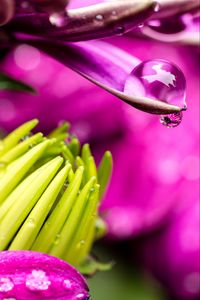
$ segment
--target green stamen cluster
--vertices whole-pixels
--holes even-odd
[[[101,228],[97,228],[97,224],[103,224],[99,220],[98,211],[99,203],[108,183],[112,167],[112,158],[110,152],[105,153],[97,170],[96,165],[88,144],[83,145],[82,149],[77,138],[71,136],[68,131],[69,123],[64,123],[45,138],[41,132],[31,135],[31,131],[37,124],[38,120],[32,120],[19,127],[0,142],[0,250],[33,250],[48,253],[63,259],[76,266],[80,265],[87,257],[97,236],[101,235]]]

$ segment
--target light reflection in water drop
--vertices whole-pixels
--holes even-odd
[[[66,26],[68,22],[68,18],[66,12],[61,12],[63,13],[52,13],[49,18],[50,23],[54,26],[58,27],[58,28]]]
[[[48,289],[51,284],[51,281],[49,281],[48,277],[47,277],[45,272],[41,270],[33,270],[32,273],[27,276],[26,283],[26,287],[31,290],[34,291],[44,291]]]
[[[10,291],[14,288],[14,284],[12,280],[13,279],[11,279],[8,277],[0,277],[0,292],[6,292]]]
[[[104,19],[103,15],[99,14],[95,16],[95,20],[100,22],[104,20]]]

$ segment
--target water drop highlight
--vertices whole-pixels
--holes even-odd
[[[68,22],[68,18],[66,12],[61,12],[63,13],[52,13],[49,18],[50,23],[54,26],[60,28],[66,26]]]
[[[119,35],[120,35],[124,34],[125,30],[126,29],[122,26],[116,26],[114,29],[114,34]]]
[[[10,291],[14,288],[14,284],[12,280],[13,279],[11,279],[8,277],[1,277],[0,280],[0,292],[6,292]]]
[[[100,22],[104,20],[104,19],[103,15],[99,14],[95,16],[95,20],[97,21],[101,21]]]
[[[65,289],[69,290],[73,289],[74,284],[71,280],[67,279],[63,281],[63,285]]]
[[[32,273],[27,276],[26,282],[26,286],[29,290],[34,291],[43,291],[48,290],[48,289],[51,284],[51,280],[50,282],[45,272],[41,270],[33,270]]]

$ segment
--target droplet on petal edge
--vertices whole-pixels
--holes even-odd
[[[38,299],[65,299],[62,297],[67,297],[67,299],[71,299],[84,300],[89,299],[88,289],[85,280],[80,273],[67,263],[57,258],[41,253],[29,251],[2,251],[0,254],[0,299],[13,299],[11,300],[20,299],[23,294],[23,299],[27,299],[31,300]]]
[[[179,107],[183,110],[186,110],[187,106],[185,101],[186,93],[186,81],[183,73],[178,66],[168,61],[160,59],[154,59],[152,60],[144,61],[135,67],[129,76],[128,76],[124,86],[124,93],[131,96],[138,96],[147,97],[151,99],[155,99],[160,100],[169,104],[174,105]],[[162,124],[168,127],[176,127],[181,123],[182,119],[182,111],[177,113],[165,116],[161,116],[160,120]]]
[[[158,12],[160,9],[160,4],[158,3],[156,3],[154,8],[154,12]]]
[[[181,123],[183,114],[181,113],[183,112],[179,112],[177,113],[171,114],[164,116],[164,115],[160,117],[160,123],[165,126],[169,128],[173,128],[178,126]]]
[[[122,26],[116,26],[114,29],[114,34],[119,35],[120,35],[124,34],[125,30],[126,29]]]
[[[63,13],[52,13],[49,18],[50,23],[54,26],[58,27],[58,28],[66,26],[68,22],[68,18],[66,12],[61,12]]]
[[[95,20],[100,22],[104,20],[104,19],[103,15],[99,14],[98,13],[95,17]]]

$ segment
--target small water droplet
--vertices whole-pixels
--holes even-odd
[[[185,100],[186,94],[186,81],[183,72],[177,66],[170,62],[165,60],[159,59],[155,59],[142,62],[134,68],[130,75],[127,78],[124,88],[124,93],[128,95],[134,96],[142,96],[147,97],[151,99],[156,99],[167,103],[173,105],[177,106],[184,110],[186,109],[186,104]],[[178,126],[181,122],[182,118],[182,112],[177,113],[163,116],[162,115],[160,120],[162,124],[168,127],[174,127]]]
[[[43,291],[48,289],[51,284],[51,282],[48,278],[48,276],[46,276],[46,272],[45,272],[41,270],[33,270],[32,273],[27,276],[26,281],[26,287],[31,290],[34,291]]]
[[[80,294],[76,295],[76,299],[80,299],[83,300],[85,297],[86,296],[82,293],[78,293]]]
[[[33,218],[29,218],[28,217],[27,222],[30,227],[35,227],[36,226],[35,221]]]
[[[20,139],[20,143],[21,142],[25,141],[29,139],[31,135],[26,135]]]
[[[156,3],[154,7],[154,12],[158,12],[160,9],[160,4],[158,3]]]
[[[60,234],[57,234],[54,241],[54,244],[57,245],[59,244],[61,236]]]
[[[64,12],[60,13],[52,13],[49,18],[50,23],[54,26],[58,27],[58,28],[66,26],[68,22],[68,17],[66,13],[67,12]]]
[[[34,146],[34,144],[29,144],[29,149],[32,149]]]
[[[78,249],[82,248],[85,244],[85,242],[86,241],[83,240],[79,241],[76,247],[78,248],[76,249]]]
[[[181,123],[182,119],[182,112],[177,112],[177,113],[166,115],[161,116],[160,119],[160,123],[165,126],[169,128],[173,128],[178,126]]]
[[[63,186],[66,190],[67,189],[69,185],[69,182],[66,181]]]
[[[111,16],[117,16],[117,13],[114,9],[111,14],[113,15]]]
[[[100,22],[104,20],[104,19],[103,15],[99,14],[98,14],[95,16],[95,20],[100,21]]]
[[[144,27],[144,24],[142,23],[137,26],[140,28]]]
[[[11,278],[7,277],[1,277],[0,280],[0,292],[6,292],[10,291],[14,288],[14,284]]]
[[[116,26],[114,29],[114,33],[118,35],[120,35],[124,34],[125,30],[126,29],[122,26]]]
[[[66,278],[63,282],[63,285],[65,289],[70,290],[73,288],[74,284],[71,280],[67,279]]]

